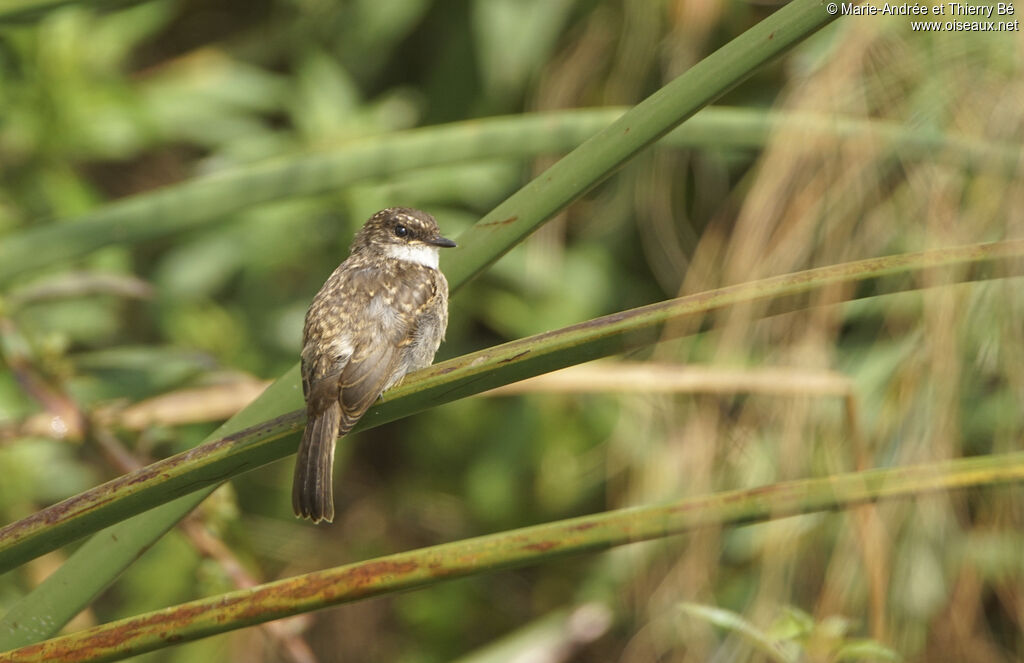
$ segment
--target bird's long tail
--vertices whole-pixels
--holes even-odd
[[[332,479],[335,447],[341,419],[341,405],[335,401],[323,412],[309,417],[298,451],[293,482],[293,509],[297,516],[310,519],[315,523],[323,521],[332,522],[334,517],[333,488]]]

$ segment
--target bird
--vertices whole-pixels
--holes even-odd
[[[298,450],[294,474],[292,499],[295,515],[317,523],[334,521],[333,462],[336,439],[348,433],[383,392],[399,383],[408,373],[430,365],[445,334],[448,318],[448,282],[439,268],[440,249],[457,245],[441,235],[436,219],[425,211],[404,207],[391,207],[378,212],[368,219],[352,240],[349,256],[331,274],[312,301],[305,318],[301,356],[301,375],[308,419]]]

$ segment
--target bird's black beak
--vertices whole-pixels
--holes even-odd
[[[447,238],[438,235],[438,236],[426,240],[427,243],[437,247],[446,248],[451,248],[457,246],[455,242]]]

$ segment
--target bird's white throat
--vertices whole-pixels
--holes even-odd
[[[439,265],[439,251],[438,247],[425,244],[390,244],[386,246],[385,254],[389,257],[399,260],[420,264],[433,269],[438,269]]]

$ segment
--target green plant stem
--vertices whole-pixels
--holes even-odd
[[[0,0],[0,25],[7,23],[21,23],[34,21],[39,19],[56,9],[71,5],[87,5],[99,9],[115,9],[139,3],[144,0]]]
[[[0,650],[23,646],[50,637],[59,630],[59,626],[55,629],[55,621],[65,623],[88,606],[94,596],[105,589],[111,583],[108,575],[95,572],[94,561],[99,555],[110,569],[125,568],[156,541],[148,530],[128,528],[110,528],[89,539],[80,550],[92,549],[94,553],[90,555],[73,555],[30,594],[10,608],[0,621]],[[177,512],[182,506],[173,501],[153,509],[151,517],[158,518],[161,511]],[[215,485],[182,498],[189,501],[203,499],[215,490]],[[165,532],[177,524],[177,519],[164,518],[160,521],[166,524]]]
[[[126,518],[92,536],[62,565],[6,613],[0,621],[0,650],[14,648],[52,636],[113,581],[116,577],[177,522],[211,494],[225,477],[206,487],[196,485],[197,490],[145,513]],[[249,406],[220,427],[210,437],[221,440],[244,429],[254,430],[261,429],[267,424],[259,419],[264,412],[296,398],[301,403],[301,396],[297,391],[298,370],[296,366],[272,384]]]
[[[497,346],[443,362],[413,374],[401,385],[385,393],[354,429],[361,430],[528,377],[646,345],[668,337],[694,332],[693,326],[679,324],[729,306],[759,302],[764,306],[758,315],[769,316],[807,306],[813,295],[838,285],[866,284],[864,297],[912,289],[920,284],[1024,274],[1024,239],[870,259],[810,270],[722,288],[629,310]],[[294,367],[245,411],[285,407],[297,408],[272,420],[257,423],[118,478],[0,529],[0,570],[6,570],[79,537],[134,514],[293,453],[296,441],[285,436],[300,429],[304,421],[301,396],[287,385],[297,371]]]
[[[66,663],[81,661],[111,661],[275,619],[376,596],[435,584],[441,581],[543,562],[557,556],[605,550],[614,546],[675,535],[709,525],[744,525],[814,512],[851,507],[863,503],[963,488],[1024,481],[1024,452],[956,460],[935,464],[874,470],[783,483],[680,500],[667,505],[630,508],[494,534],[393,555],[277,581],[133,617],[9,652],[0,661]]]
[[[255,163],[114,201],[86,214],[12,234],[0,246],[0,284],[26,272],[76,258],[113,243],[129,244],[170,236],[208,223],[230,219],[230,215],[258,204],[295,197],[330,193],[358,181],[391,177],[404,172],[482,159],[527,157],[568,151],[607,126],[626,111],[622,108],[562,111],[481,119],[415,129],[359,140],[329,151],[316,151]],[[672,142],[679,145],[712,145],[735,136],[736,146],[755,146],[763,144],[772,125],[761,112],[707,109],[696,125],[679,131]]]
[[[494,158],[526,158],[570,150],[622,117],[626,108],[606,108],[559,111],[482,119],[409,130],[354,142],[334,150],[282,157],[174,185],[109,203],[90,213],[9,235],[0,246],[0,285],[28,271],[74,259],[112,243],[129,244],[166,237],[201,225],[231,218],[232,214],[259,204],[292,197],[329,193],[356,182],[455,163]],[[758,149],[766,146],[774,132],[799,131],[802,136],[816,135],[885,146],[903,159],[921,157],[946,159],[974,168],[1015,172],[1022,157],[1019,146],[1000,145],[936,132],[920,131],[887,122],[720,107],[704,109],[664,137],[665,146],[712,149]]]

